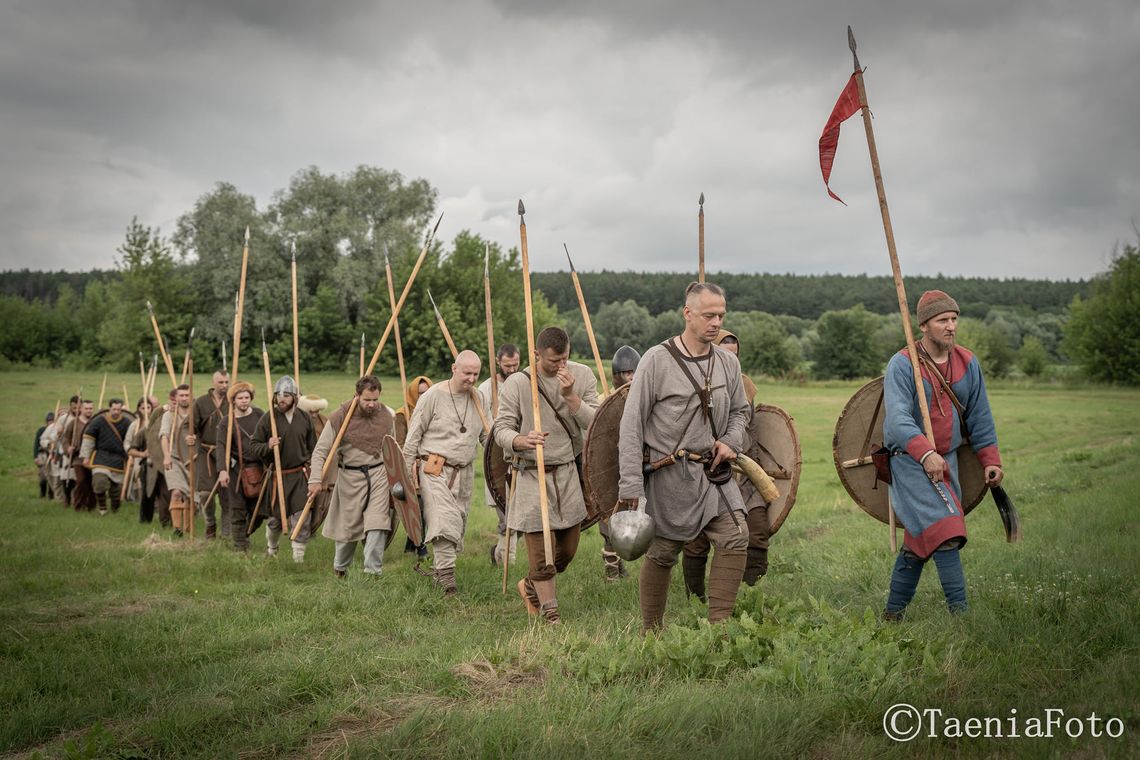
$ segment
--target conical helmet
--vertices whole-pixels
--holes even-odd
[[[622,345],[615,353],[612,360],[612,370],[614,374],[625,372],[634,372],[639,364],[641,357],[638,351],[627,345]]]
[[[655,535],[655,524],[653,518],[644,512],[645,499],[641,497],[637,510],[616,511],[609,519],[610,542],[619,556],[626,561],[633,561],[645,554],[653,542]]]
[[[298,387],[295,381],[291,376],[285,375],[278,379],[274,387],[274,391],[275,395],[286,394],[290,394],[296,397],[300,395]]]

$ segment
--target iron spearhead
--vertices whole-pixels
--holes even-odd
[[[485,257],[484,276],[484,280],[489,279],[489,243],[485,243]]]
[[[262,346],[263,354],[267,354],[267,349],[265,335],[265,329],[263,326],[261,329]]]
[[[296,244],[294,239],[291,243],[291,253],[292,263],[295,264],[296,262]]]
[[[248,226],[248,224],[245,230],[245,234],[244,241],[247,247],[250,241],[250,230]]]
[[[520,217],[524,216],[526,212],[522,199],[520,198],[518,205],[518,213]]]
[[[705,202],[705,197],[703,191],[702,191],[699,198],[698,202],[700,207],[702,211],[703,210],[703,206]]]
[[[856,51],[856,42],[853,33],[852,27],[848,24],[848,37],[849,47],[853,55],[854,67],[856,71],[860,70],[861,66]]]
[[[148,312],[152,317],[154,314],[154,312],[152,304],[148,299],[146,302],[146,307]]]
[[[360,347],[363,349],[365,346],[365,334],[366,333],[362,332],[360,342]]]
[[[569,253],[567,245],[564,242],[564,249],[566,253],[570,268],[572,273],[575,273],[576,271]]]
[[[431,302],[437,321],[442,321],[442,316],[432,296],[430,289],[428,291],[429,301]]]

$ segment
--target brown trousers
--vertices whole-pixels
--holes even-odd
[[[553,558],[553,564],[547,564],[545,556],[543,532],[524,533],[529,563],[528,579],[533,582],[551,580],[559,573],[564,572],[576,554],[580,537],[580,527],[576,525],[569,528],[551,531]]]

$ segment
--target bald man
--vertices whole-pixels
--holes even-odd
[[[410,422],[404,450],[409,470],[416,466],[424,505],[426,529],[425,541],[433,546],[434,580],[445,596],[454,596],[458,591],[455,576],[456,555],[461,551],[472,492],[476,444],[485,437],[478,408],[485,403],[475,386],[480,370],[480,359],[473,351],[465,350],[457,355],[449,381],[432,386],[420,397]]]

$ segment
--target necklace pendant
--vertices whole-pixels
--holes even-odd
[[[465,433],[467,432],[467,428],[463,425],[461,425],[460,430],[460,434]]]

